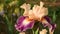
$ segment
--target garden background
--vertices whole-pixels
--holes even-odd
[[[55,30],[54,34],[60,34],[60,0],[0,0],[0,34],[19,34],[18,30],[17,32],[14,26],[18,17],[23,15],[24,10],[20,8],[21,5],[25,3],[27,3],[31,4],[32,7],[31,6],[31,10],[32,8],[34,4],[38,4],[39,6],[40,1],[42,1],[46,4],[44,6],[48,8],[48,12],[49,12],[48,16],[52,19],[52,22],[57,24],[57,26]],[[37,30],[36,29],[39,25],[40,29],[44,29],[43,28],[42,24],[36,23],[34,26],[33,30]],[[25,32],[28,34],[32,34],[32,30],[30,29]]]

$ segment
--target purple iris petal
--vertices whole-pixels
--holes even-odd
[[[51,27],[51,31],[55,30],[56,26],[56,24],[51,23],[51,19],[47,16],[43,17],[46,19],[48,23],[43,24],[44,27],[48,26],[49,30]]]
[[[56,24],[51,24],[47,23],[42,25],[45,27],[49,26],[47,27],[52,30],[51,31],[51,32],[55,30],[56,26]]]
[[[43,17],[50,23],[51,23],[51,19],[47,16]]]
[[[51,28],[51,31],[54,31],[56,27],[56,24],[50,24],[52,25],[48,28]]]
[[[22,25],[23,28],[21,28],[22,30],[20,31],[26,31],[27,29],[31,29],[33,27],[34,23],[34,21],[31,22],[27,25],[23,27]]]
[[[51,25],[51,20],[48,16],[44,16],[44,19],[49,23],[43,23],[44,28],[45,27],[49,25],[50,23]]]
[[[32,28],[34,24],[34,20],[30,21],[27,25],[22,24],[25,22],[22,22],[26,19],[24,18],[28,18],[26,16],[22,16],[18,18],[17,23],[16,25],[15,23],[15,26],[16,30],[21,31],[26,31],[27,29],[31,29]]]
[[[43,24],[44,27],[49,26],[47,24]]]
[[[27,17],[24,16],[20,16],[17,20],[17,24],[21,25],[23,20]]]

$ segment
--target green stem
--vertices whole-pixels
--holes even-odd
[[[7,25],[9,31],[7,32],[10,34],[12,34],[12,28],[11,23],[8,18],[6,14],[5,17]]]
[[[32,29],[33,34],[34,34],[34,30]]]
[[[37,31],[36,29],[35,34],[38,34],[39,30],[39,28],[37,28]]]
[[[53,16],[53,22],[57,21],[56,20],[56,11],[54,11]]]

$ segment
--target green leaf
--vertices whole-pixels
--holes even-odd
[[[37,31],[36,29],[35,34],[38,34],[39,30],[39,28],[37,28]]]
[[[53,17],[53,22],[57,21],[56,20],[56,12],[54,10]]]

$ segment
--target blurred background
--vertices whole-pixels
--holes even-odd
[[[40,1],[42,1],[46,4],[44,6],[48,8],[48,12],[49,12],[48,16],[52,19],[52,23],[56,23],[57,25],[56,29],[55,30],[54,34],[60,34],[60,0],[0,0],[0,34],[19,34],[18,30],[17,32],[14,26],[14,24],[15,24],[18,17],[23,15],[24,10],[20,8],[21,5],[25,3],[29,3],[31,6],[31,10],[32,8],[35,4],[39,5]],[[43,26],[40,26],[43,24],[39,24],[37,22],[34,26],[33,30],[37,30],[36,29],[39,25],[40,29],[43,29]],[[32,30],[30,29],[26,31],[26,34],[32,34]]]

